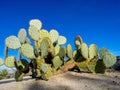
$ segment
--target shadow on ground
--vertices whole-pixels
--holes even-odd
[[[37,83],[32,84],[34,85],[29,85],[31,86],[27,89],[30,90],[72,90],[70,87],[61,85],[56,85],[58,86],[54,85],[56,86],[53,85],[53,86],[41,84],[36,82]]]

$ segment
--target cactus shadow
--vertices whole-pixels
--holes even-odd
[[[68,86],[63,86],[63,85],[55,85],[55,86],[46,85],[46,84],[40,84],[39,80],[39,81],[31,85],[30,85],[30,87],[28,88],[28,90],[73,90],[69,87]],[[39,83],[38,83],[39,82]]]
[[[94,75],[93,73],[93,77],[89,77],[88,75],[86,76],[87,75],[83,76],[85,75],[79,75],[80,73],[76,75],[69,73],[68,72],[65,76],[65,78],[70,79],[68,80],[75,81],[77,83],[83,83],[87,85],[89,85],[87,86],[93,88],[91,86],[97,85],[95,86],[97,87],[101,87],[106,90],[120,90],[120,81],[117,81],[115,78],[111,79],[113,77],[109,76],[108,76],[104,74]],[[90,73],[85,73],[88,74],[92,74]],[[93,78],[96,77],[97,76],[97,78]],[[86,82],[88,83],[85,83]]]

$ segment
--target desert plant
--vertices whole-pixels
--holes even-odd
[[[64,36],[60,35],[57,30],[53,29],[50,30],[50,32],[42,28],[42,23],[41,21],[37,19],[32,19],[34,20],[30,20],[29,24],[28,33],[29,37],[30,35],[30,39],[27,36],[27,32],[26,30],[22,28],[18,33],[18,37],[13,35],[6,38],[5,43],[5,58],[4,63],[0,58],[0,65],[6,65],[6,66],[11,68],[15,67],[16,68],[15,75],[15,79],[16,81],[20,81],[23,79],[23,75],[24,76],[30,72],[32,72],[32,78],[34,78],[48,80],[49,77],[57,74],[65,72],[69,70],[73,70],[75,69],[80,70],[84,69],[83,70],[95,73],[104,73],[106,68],[112,66],[116,61],[116,59],[114,55],[106,49],[102,48],[99,53],[98,48],[99,47],[95,44],[92,44],[89,46],[84,42],[81,36],[77,36],[76,35],[74,43],[75,42],[76,49],[74,51],[69,43],[65,48],[65,44],[67,40]],[[17,49],[18,51],[18,58],[17,58],[14,56],[9,56],[8,51],[9,53],[9,49]],[[33,40],[33,42],[32,44],[30,40]]]

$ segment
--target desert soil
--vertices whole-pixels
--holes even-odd
[[[68,72],[66,73],[57,75],[52,77],[47,81],[41,80],[37,80],[37,81],[34,79],[27,78],[20,82],[16,82],[13,80],[6,80],[1,82],[0,80],[0,90],[120,90],[120,72],[107,72],[104,74],[100,74],[84,73]]]

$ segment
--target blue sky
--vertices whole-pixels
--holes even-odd
[[[17,35],[20,28],[25,28],[27,31],[29,23],[29,20],[36,18],[41,20],[43,24],[43,28],[49,30],[54,28],[55,29],[62,35],[64,35],[67,39],[67,43],[71,43],[74,47],[74,40],[75,36],[79,35],[82,36],[83,40],[89,45],[92,43],[96,43],[97,44],[99,48],[104,47],[108,48],[111,51],[116,55],[120,55],[120,40],[119,36],[120,32],[120,1],[118,0],[25,0],[1,0],[0,3],[0,53],[0,57],[4,58],[3,57],[4,53],[5,39],[8,36],[13,35]]]

